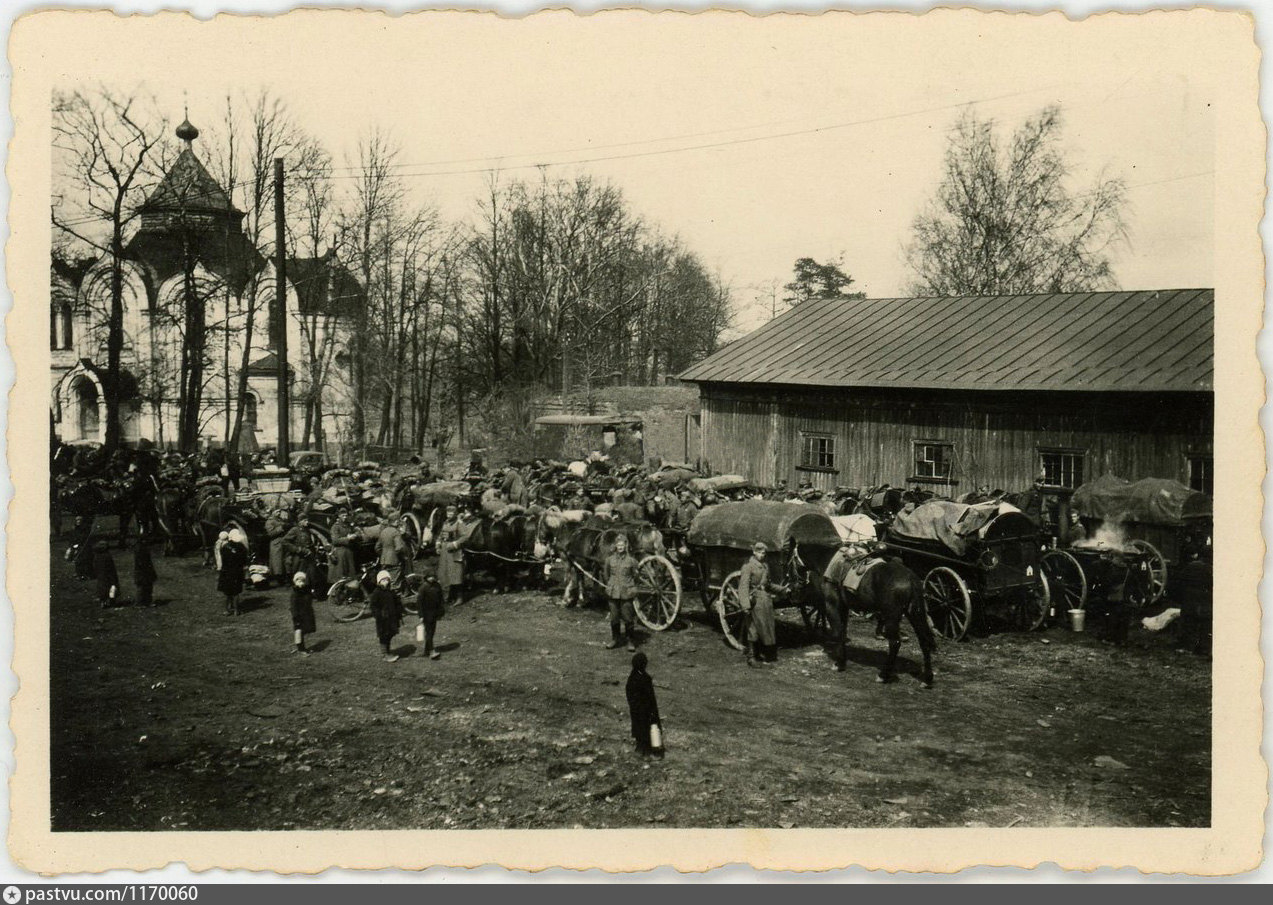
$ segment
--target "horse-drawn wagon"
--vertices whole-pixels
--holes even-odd
[[[817,583],[842,540],[831,519],[823,509],[806,504],[759,500],[718,503],[701,511],[691,524],[683,542],[688,552],[683,568],[688,583],[697,588],[706,609],[715,613],[728,643],[741,650],[744,612],[739,600],[740,573],[757,542],[763,542],[771,553],[766,559],[772,585],[781,589],[773,604],[775,608],[798,608],[806,627],[819,639],[827,636],[829,629],[825,608]]]
[[[682,587],[680,573],[666,555],[660,533],[645,522],[625,522],[592,515],[569,527],[561,545],[561,554],[567,570],[564,598],[568,606],[581,601],[589,589],[605,589],[604,566],[620,536],[627,539],[629,549],[638,560],[636,574],[637,596],[633,602],[636,615],[643,625],[654,631],[665,630],[673,625],[680,611]]]
[[[884,533],[883,545],[921,578],[928,619],[934,630],[950,640],[960,640],[981,610],[994,611],[1004,616],[1018,629],[1031,630],[1042,627],[1050,611],[1050,587],[1041,565],[1042,544],[1037,526],[1018,509],[1003,503],[966,504],[932,499],[897,515]]]
[[[1043,565],[1054,590],[1070,609],[1085,609],[1089,601],[1121,591],[1126,600],[1137,607],[1147,607],[1159,601],[1168,590],[1170,567],[1185,563],[1191,554],[1210,558],[1212,530],[1212,499],[1172,480],[1148,478],[1133,483],[1108,474],[1077,489],[1068,504],[1083,528],[1076,537],[1063,521],[1057,547],[1043,553]]]

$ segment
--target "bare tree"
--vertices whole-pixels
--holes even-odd
[[[1078,291],[1112,285],[1111,251],[1127,235],[1123,215],[1127,189],[1122,179],[1101,177],[1087,190],[1073,193],[1066,185],[1068,166],[1061,144],[1062,115],[1059,107],[1049,106],[1017,128],[1006,148],[1001,145],[993,120],[980,120],[972,110],[963,114],[954,127],[946,152],[943,177],[935,196],[913,223],[913,237],[905,252],[912,279],[910,293],[917,295],[967,295]]]
[[[55,93],[53,101],[54,144],[71,183],[73,198],[60,195],[53,209],[53,225],[110,257],[110,299],[107,323],[107,354],[105,386],[105,446],[110,450],[120,443],[121,359],[124,342],[123,277],[126,233],[145,198],[152,153],[163,137],[164,123],[151,109],[143,109],[136,96],[123,96],[103,86],[89,91]],[[76,216],[76,204],[86,210],[84,216]],[[99,237],[104,225],[107,236]]]

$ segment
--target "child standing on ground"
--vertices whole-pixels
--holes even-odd
[[[445,615],[444,598],[443,591],[435,575],[427,572],[417,596],[417,601],[422,637],[424,644],[422,654],[436,661],[440,656],[433,646],[436,627],[438,619]]]
[[[388,571],[382,570],[376,575],[377,587],[372,592],[369,601],[384,659],[388,662],[396,662],[400,656],[391,652],[390,646],[400,627],[402,611],[401,602],[398,596],[391,588],[392,577]]]
[[[661,721],[652,680],[647,672],[648,658],[644,652],[637,652],[632,659],[632,668],[626,684],[626,694],[630,710],[631,730],[637,751],[645,756],[663,756]]]
[[[310,652],[305,645],[305,635],[312,633],[317,629],[313,607],[313,592],[305,572],[299,571],[292,576],[292,587],[290,605],[295,651],[309,657]]]

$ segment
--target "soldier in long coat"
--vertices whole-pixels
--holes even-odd
[[[463,531],[458,516],[458,509],[454,506],[447,506],[446,519],[438,533],[436,544],[438,559],[438,581],[448,602],[453,601],[461,595],[465,579],[465,566],[462,545]]]
[[[358,536],[351,525],[347,513],[342,511],[333,525],[331,532],[331,559],[328,578],[333,582],[357,576],[357,564],[354,549]]]
[[[765,560],[768,549],[762,541],[753,545],[753,556],[742,568],[739,580],[739,603],[746,615],[745,623],[746,629],[743,643],[748,665],[755,666],[759,661],[772,662],[776,661],[776,643],[775,618],[769,573]]]

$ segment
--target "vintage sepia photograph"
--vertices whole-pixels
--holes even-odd
[[[1183,13],[1087,22],[951,13],[921,17],[549,14],[517,20],[457,12],[406,17],[310,12],[266,20],[40,14],[15,26],[14,42],[99,45],[50,72],[17,131],[40,132],[49,194],[34,199],[45,257],[27,269],[48,297],[16,295],[34,325],[24,355],[47,355],[47,376],[18,365],[33,402],[10,453],[47,477],[47,524],[25,523],[47,555],[47,586],[30,594],[47,673],[45,831],[58,835],[323,830],[1211,830],[1217,823],[1217,637],[1256,610],[1254,572],[1223,608],[1214,575],[1226,488],[1259,486],[1218,440],[1217,421],[1255,417],[1256,396],[1220,392],[1221,319],[1256,330],[1263,299],[1224,292],[1218,257],[1219,135],[1234,117],[1224,62],[1200,67],[1188,49],[1201,33],[1238,48],[1251,38],[1238,16]],[[1233,664],[1259,656],[1247,637]]]

